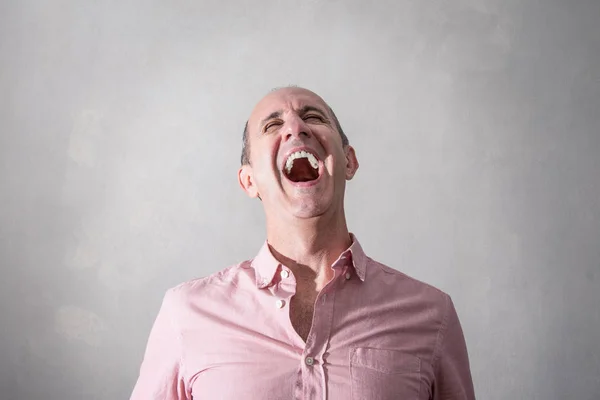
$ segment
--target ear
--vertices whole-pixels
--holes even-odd
[[[252,167],[249,165],[243,165],[238,172],[238,181],[241,187],[246,193],[249,197],[254,198],[259,197],[258,189],[254,181]]]
[[[345,171],[347,180],[351,180],[353,178],[359,167],[359,165],[354,148],[348,144],[345,148],[346,162],[346,167]]]

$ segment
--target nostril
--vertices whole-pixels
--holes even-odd
[[[290,131],[285,135],[286,139],[289,139],[293,137],[299,137],[303,136],[308,138],[308,137],[312,136],[306,131],[302,131],[294,132]]]

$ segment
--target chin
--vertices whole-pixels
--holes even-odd
[[[323,199],[306,198],[308,199],[295,199],[291,205],[291,213],[294,217],[299,218],[313,218],[318,217],[322,215],[330,208],[331,204],[322,200]]]

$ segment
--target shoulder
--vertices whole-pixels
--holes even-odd
[[[432,285],[415,278],[387,265],[367,257],[367,279],[374,281],[375,285],[388,289],[388,294],[410,298],[420,299],[422,302],[426,302],[442,311],[446,309],[451,300],[449,295],[440,289]]]
[[[185,281],[175,286],[170,288],[166,291],[165,298],[172,302],[188,301],[200,297],[212,297],[227,296],[245,286],[254,282],[254,272],[251,266],[251,260],[247,260],[237,264],[231,265],[209,275]]]

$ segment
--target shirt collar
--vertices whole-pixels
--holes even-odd
[[[256,283],[257,287],[261,289],[269,285],[273,279],[276,272],[280,264],[272,254],[267,241],[265,241],[256,257],[252,261],[251,265],[255,269]]]
[[[255,271],[257,287],[262,289],[268,286],[272,281],[279,268],[280,264],[272,254],[267,241],[265,241],[255,258],[252,260],[251,264]],[[358,240],[354,234],[350,233],[352,243],[350,247],[341,254],[339,259],[349,256],[352,266],[360,280],[364,282],[366,275],[366,271],[367,257],[362,248]]]
[[[352,245],[343,254],[350,252],[352,256],[351,258],[353,266],[357,274],[361,281],[365,281],[366,274],[367,256],[361,246],[358,240],[354,234],[350,233],[352,241]]]

